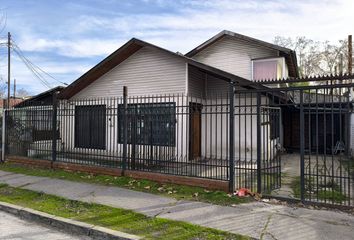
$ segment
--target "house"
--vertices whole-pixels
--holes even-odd
[[[323,191],[331,194],[339,189],[351,198],[352,173],[348,168],[352,162],[348,146],[353,135],[349,130],[353,108],[351,91],[354,86],[345,83],[354,76],[323,76],[300,79],[297,74],[296,55],[294,51],[228,31],[223,31],[186,54],[175,53],[138,39],[133,38],[60,92],[58,100],[47,105],[33,101],[11,110],[14,125],[7,124],[7,146],[9,155],[43,159],[53,167],[108,174],[136,177],[230,191],[244,187],[263,194],[272,194],[273,190],[281,187],[282,173],[298,174],[302,178],[301,200],[323,201],[319,197]],[[295,86],[291,84],[301,82],[316,82],[307,86]],[[298,153],[286,155],[282,154],[284,148]],[[33,134],[33,129],[39,132],[43,130],[44,134]],[[280,85],[279,78],[286,78]],[[27,161],[40,162],[35,160],[23,158]]]
[[[59,96],[62,102],[61,106],[68,114],[59,118],[62,152],[74,152],[88,155],[113,156],[122,154],[122,134],[124,129],[121,118],[123,86],[127,86],[129,95],[128,112],[132,117],[128,118],[128,135],[129,155],[138,159],[153,159],[181,161],[218,159],[227,161],[228,156],[229,126],[228,108],[230,81],[236,82],[245,88],[260,89],[265,87],[254,80],[270,77],[278,77],[296,76],[297,68],[295,55],[293,51],[227,31],[224,31],[185,55],[175,53],[143,41],[133,38],[62,91]],[[256,131],[246,127],[247,131],[238,134],[235,140],[235,149],[242,154],[238,155],[240,162],[255,157],[255,152],[250,154],[248,149],[255,151],[257,143],[255,139]],[[237,125],[256,125],[256,118],[235,113],[235,121]],[[269,148],[274,148],[280,137],[269,130],[264,139],[270,142]],[[255,96],[234,104],[239,106],[256,101]],[[132,114],[137,112],[141,114],[138,119]],[[267,97],[262,95],[262,101],[267,103]],[[76,130],[67,131],[68,127]],[[275,154],[272,149],[268,154]],[[270,125],[262,126],[268,129]]]
[[[10,127],[8,135],[13,138],[11,142],[16,143],[12,146],[9,146],[9,153],[12,154],[16,153],[17,154],[30,156],[32,157],[40,153],[47,154],[51,151],[51,147],[53,134],[52,120],[53,116],[53,95],[58,93],[65,88],[61,86],[56,87],[17,103],[13,106],[13,110],[8,112],[7,123]]]
[[[52,106],[53,104],[53,95],[56,94],[60,93],[65,87],[61,86],[57,86],[46,91],[40,93],[34,96],[27,98],[20,102],[15,104],[14,105],[15,108],[21,108],[29,106]]]
[[[15,97],[11,97],[10,100],[10,102],[9,107],[11,108],[16,105],[23,101],[25,99],[21,98],[17,98],[19,97],[13,98]],[[0,109],[1,111],[7,107],[7,101],[9,100],[5,99],[1,99],[0,102]]]

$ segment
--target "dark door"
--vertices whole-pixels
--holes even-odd
[[[190,113],[189,117],[190,121],[190,128],[189,132],[190,137],[188,138],[190,139],[189,144],[189,154],[190,160],[200,159],[201,155],[201,115],[202,105],[197,103],[190,103]]]

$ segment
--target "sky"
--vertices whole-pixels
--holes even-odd
[[[327,41],[335,42],[340,39],[344,39],[354,32],[354,0],[302,0],[298,1],[276,0],[265,1],[259,0],[113,0],[0,0],[0,45],[0,80],[7,81],[7,47],[2,43],[6,42],[7,32],[11,32],[14,43],[18,46],[24,56],[48,74],[44,76],[49,85],[43,83],[30,71],[19,57],[16,51],[12,51],[11,74],[11,82],[15,77],[17,84],[17,88],[23,88],[33,95],[61,84],[60,82],[71,83],[131,38],[135,37],[174,51],[185,53],[224,29],[260,39],[265,41],[272,42],[275,36],[294,37],[303,36],[319,41]]]

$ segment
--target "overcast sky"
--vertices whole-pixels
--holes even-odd
[[[162,0],[77,0],[73,1],[59,0],[0,0],[1,13],[6,14],[6,26],[0,34],[0,72],[2,78],[7,79],[7,71],[6,46],[1,45],[9,30],[16,44],[20,47],[27,58],[60,81],[70,83],[76,79],[131,38],[135,37],[174,51],[186,52],[221,31],[225,29],[267,41],[272,42],[275,36],[287,36],[291,37],[302,36],[322,41],[328,40],[333,42],[346,37],[354,32],[354,0],[310,0],[298,1],[226,0],[172,0],[168,1]],[[27,89],[32,95],[48,89],[33,75],[13,52],[12,77],[17,79],[18,86]],[[52,87],[59,85],[56,81],[47,77]]]

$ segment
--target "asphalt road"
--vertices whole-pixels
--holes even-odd
[[[28,221],[18,218],[13,215],[0,211],[0,239],[3,240],[47,240],[80,240],[85,240],[92,239],[85,236],[81,236],[71,235],[36,223]]]

